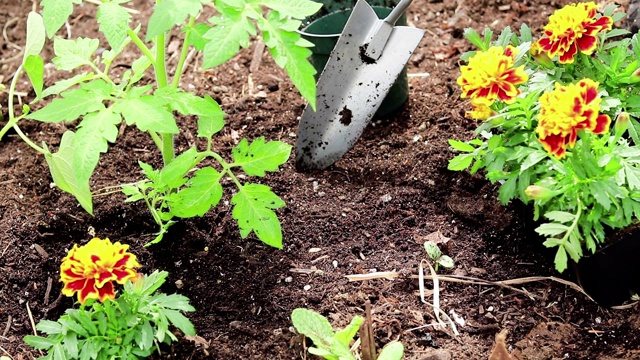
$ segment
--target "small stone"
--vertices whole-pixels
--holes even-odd
[[[184,285],[183,281],[179,279],[175,281],[176,288],[178,289],[182,289]]]
[[[386,203],[392,200],[392,198],[390,194],[386,194],[382,196],[381,196],[380,200],[384,203]]]
[[[338,263],[335,259],[332,263],[335,269],[336,268],[338,267]]]
[[[311,285],[305,285],[303,288],[304,291],[307,291],[311,289]]]
[[[291,278],[293,277],[289,276],[287,277],[283,280],[287,283],[291,283],[293,279]]]
[[[443,349],[430,349],[421,357],[418,359],[423,360],[450,360],[453,358],[451,352],[447,350]]]
[[[321,251],[321,248],[311,248],[307,251],[310,253],[316,253]]]

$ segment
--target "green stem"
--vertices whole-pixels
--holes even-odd
[[[171,84],[173,88],[177,88],[179,84],[180,79],[182,75],[184,66],[188,52],[189,44],[189,37],[195,22],[195,17],[190,17],[188,25],[187,24],[188,29],[185,34],[182,47],[181,54],[173,79],[172,84]]]
[[[155,64],[156,60],[153,54],[140,38],[139,38],[137,34],[130,29],[127,29],[127,33],[137,47],[138,47],[151,63]]]
[[[21,64],[14,74],[9,90],[8,95],[8,110],[9,120],[5,126],[0,131],[0,140],[5,135],[8,129],[12,127],[24,142],[32,148],[40,153],[45,154],[49,153],[47,151],[30,140],[22,131],[18,126],[18,122],[24,115],[18,118],[15,117],[14,106],[13,100],[17,83],[23,69]]]
[[[155,144],[159,149],[162,149],[163,145],[162,139],[160,137],[157,133],[153,131],[149,131],[149,133]]]
[[[155,69],[156,76],[156,80],[158,88],[163,88],[168,85],[167,78],[166,70],[165,47],[165,34],[163,33],[158,35],[156,39],[156,60],[154,65]]]

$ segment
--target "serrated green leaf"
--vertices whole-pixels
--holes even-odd
[[[93,78],[93,73],[88,73],[84,72],[67,79],[61,80],[57,82],[53,85],[45,89],[34,101],[37,101],[48,96],[58,94],[68,89],[73,86],[91,79]]]
[[[197,121],[198,129],[197,137],[204,137],[209,139],[223,128],[225,124],[223,117],[224,113],[222,115],[206,116],[200,116]]]
[[[608,194],[603,186],[600,182],[590,182],[588,187],[592,195],[595,199],[604,209],[608,211],[611,206],[611,201]]]
[[[567,267],[568,261],[567,254],[564,247],[560,246],[557,251],[554,261],[555,267],[558,272],[562,273]]]
[[[96,19],[100,25],[99,29],[104,35],[112,49],[119,49],[127,37],[127,32],[131,18],[130,14],[121,6],[114,2],[102,2],[99,6],[96,15]]]
[[[539,225],[535,230],[538,234],[546,236],[555,236],[563,234],[569,229],[568,226],[560,224],[554,223],[546,223]]]
[[[448,170],[457,171],[465,170],[466,169],[470,166],[473,161],[474,157],[472,155],[466,154],[461,154],[449,160],[448,166]]]
[[[62,343],[64,347],[65,354],[69,356],[70,359],[77,359],[79,354],[78,343],[77,333],[73,332],[68,332],[65,336]]]
[[[35,91],[37,96],[41,96],[42,92],[44,81],[43,82],[44,70],[44,63],[42,58],[38,55],[30,55],[25,59],[23,67],[29,78]]]
[[[50,338],[46,338],[38,336],[28,335],[23,338],[24,342],[38,350],[46,350],[52,347],[58,343],[58,341],[56,341]]]
[[[471,152],[475,151],[475,147],[465,142],[453,139],[449,139],[448,142],[451,147],[459,151],[467,152]]]
[[[322,7],[323,3],[306,0],[289,0],[285,1],[279,0],[249,0],[248,3],[256,3],[277,11],[283,15],[286,16],[299,19],[303,19],[316,13]]]
[[[42,320],[37,324],[36,329],[41,332],[50,335],[61,334],[63,331],[62,324],[59,323],[54,321],[46,320]]]
[[[114,113],[109,109],[105,108],[99,111],[86,114],[78,126],[73,145],[75,152],[73,166],[80,182],[88,181],[98,163],[101,153],[106,153],[108,149],[108,142],[115,142],[118,132],[118,128],[116,125],[120,123],[121,119],[120,115]]]
[[[54,51],[57,56],[51,60],[56,65],[56,69],[69,71],[73,70],[83,65],[87,65],[91,63],[91,59],[95,52],[99,46],[99,39],[83,38],[81,37],[74,40],[68,40],[57,37],[54,40]]]
[[[26,60],[31,56],[39,56],[44,46],[46,37],[46,33],[42,16],[35,12],[31,11],[27,18],[27,32],[26,41],[24,49],[23,64],[25,64]]]
[[[178,128],[172,113],[166,109],[163,102],[150,95],[146,95],[138,98],[131,98],[125,99],[113,106],[113,110],[122,114],[128,125],[136,125],[142,131],[153,131],[162,133],[175,134],[179,132]]]
[[[247,140],[243,139],[232,151],[232,155],[234,160],[234,165],[241,166],[243,170],[247,175],[254,176],[265,176],[265,171],[277,171],[278,167],[287,161],[290,155],[291,150],[291,146],[285,143],[277,141],[273,141],[265,143],[264,137],[259,137],[249,145]]]
[[[256,32],[253,23],[241,12],[228,8],[220,8],[225,13],[220,16],[215,16],[209,20],[215,25],[203,36],[207,41],[204,47],[203,54],[203,68],[206,69],[215,67],[225,62],[235,55],[241,47],[245,48],[248,47],[251,33]]]
[[[278,196],[274,194],[268,186],[260,184],[245,184],[240,188],[238,193],[231,198],[231,203],[235,205],[232,212],[233,218],[237,220],[241,236],[245,239],[252,230],[262,242],[277,248],[282,248],[282,235],[280,223],[274,211],[270,210],[283,207],[285,204]]]
[[[317,72],[309,60],[312,53],[308,48],[302,46],[301,35],[297,32],[293,30],[287,30],[289,24],[297,24],[299,27],[299,22],[280,18],[278,13],[274,11],[268,14],[267,21],[258,21],[258,25],[263,33],[264,41],[275,61],[279,66],[284,68],[292,82],[300,92],[303,97],[307,100],[314,110],[316,105],[316,84],[314,76]]]
[[[80,204],[88,213],[93,214],[92,203],[92,196],[88,180],[84,181],[80,181],[79,177],[74,168],[73,169],[74,155],[75,151],[73,147],[74,133],[70,131],[66,131],[63,135],[61,141],[59,151],[53,154],[49,153],[45,154],[45,159],[49,166],[54,183],[62,190],[74,195]]]
[[[571,222],[575,219],[575,215],[574,214],[562,211],[550,211],[544,214],[546,218],[556,222],[564,223]]]
[[[154,7],[154,11],[149,20],[146,38],[147,41],[150,41],[157,36],[170,30],[173,26],[182,24],[188,16],[196,17],[202,9],[201,0],[163,0]]]
[[[511,176],[507,181],[500,186],[498,198],[503,205],[507,204],[510,200],[516,196],[516,192],[517,176]]]
[[[47,36],[51,39],[55,34],[69,18],[73,11],[73,3],[79,4],[82,0],[43,0],[41,4],[43,8],[42,15]]]
[[[78,310],[74,309],[75,310],[68,310],[67,312],[70,317],[82,325],[83,329],[84,329],[91,334],[97,334],[97,327],[93,322],[90,317],[90,313],[86,311],[82,310]]]
[[[522,163],[520,169],[521,172],[526,170],[531,167],[537,164],[548,156],[545,152],[539,151],[535,151],[530,154],[527,157]]]
[[[302,334],[310,338],[313,342],[315,346],[328,350],[330,346],[328,343],[328,339],[333,338],[335,334],[334,334],[332,326],[326,318],[317,312],[303,308],[296,308],[291,314],[291,318],[293,325],[298,333]]]
[[[334,338],[346,346],[348,346],[355,336],[360,328],[360,327],[364,320],[364,318],[360,316],[354,316],[349,325],[343,329],[340,330],[335,333]]]
[[[152,305],[164,308],[182,311],[191,312],[195,311],[195,308],[189,304],[189,299],[186,297],[181,295],[175,294],[168,295],[164,294],[156,294],[150,302]]]
[[[165,281],[169,273],[165,271],[159,271],[157,270],[152,273],[148,275],[145,275],[143,280],[140,286],[141,286],[140,293],[144,295],[150,295],[154,293]],[[135,284],[138,285],[138,283]]]
[[[144,321],[144,322],[141,328],[141,343],[139,344],[140,348],[144,350],[148,350],[152,348],[154,336],[152,327],[149,321]]]
[[[104,108],[103,101],[105,100],[105,96],[99,93],[82,89],[72,89],[62,94],[62,98],[57,98],[43,108],[35,112],[28,114],[25,118],[46,122],[50,122],[73,121],[77,119],[81,116],[91,112],[98,111]]]
[[[169,309],[166,309],[162,311],[164,315],[168,318],[172,325],[173,325],[182,331],[184,334],[194,336],[195,334],[195,329],[193,325],[190,320],[178,311]]]
[[[170,196],[167,201],[171,209],[171,213],[175,216],[184,218],[188,218],[196,216],[202,216],[211,209],[211,207],[216,206],[222,197],[223,190],[219,181],[223,174],[210,167],[206,167],[195,172],[195,176],[189,181],[188,187]]]
[[[170,163],[160,170],[159,177],[157,183],[170,189],[176,189],[183,185],[186,181],[185,175],[196,165],[196,160],[199,155],[196,148],[192,147],[172,160]]]
[[[57,343],[53,348],[52,351],[54,360],[65,360],[69,359],[61,343]]]
[[[66,317],[64,316],[59,319],[59,323],[64,326],[65,330],[68,334],[70,331],[75,333],[84,337],[86,337],[90,336],[89,334],[80,323],[70,317]]]
[[[193,27],[189,33],[188,40],[189,44],[191,44],[195,49],[199,51],[203,51],[207,41],[204,36],[211,28],[210,26],[204,23],[198,23]]]
[[[393,341],[384,346],[377,358],[377,360],[401,360],[404,355],[404,347],[402,343],[397,341]]]

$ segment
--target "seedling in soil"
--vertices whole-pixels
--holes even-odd
[[[149,275],[136,274],[135,268],[139,267],[135,255],[127,252],[128,246],[96,238],[85,245],[80,247],[75,246],[64,259],[61,268],[61,280],[65,285],[62,291],[66,296],[73,296],[77,293],[80,304],[80,309],[69,309],[57,321],[41,320],[35,329],[48,336],[25,336],[24,341],[35,348],[47,352],[41,359],[141,359],[150,356],[156,349],[159,343],[170,344],[177,339],[173,332],[168,329],[171,324],[187,335],[195,335],[195,330],[192,324],[181,312],[191,312],[195,310],[189,303],[189,298],[176,294],[168,295],[155,292],[166,280],[168,273],[156,271]],[[124,285],[122,293],[116,297],[114,282]],[[99,273],[101,281],[95,279]]]
[[[332,326],[326,318],[318,313],[308,309],[302,308],[298,308],[293,311],[291,315],[292,322],[298,333],[302,334],[311,339],[316,347],[309,347],[308,352],[328,360],[355,360],[356,358],[351,352],[349,345],[357,333],[364,320],[362,316],[355,316],[347,327],[334,333]],[[399,341],[394,341],[387,344],[381,351],[377,358],[379,360],[401,360],[404,354],[404,346]]]
[[[100,31],[109,44],[108,49],[99,53],[100,40],[89,38],[64,39],[55,35],[81,0],[44,0],[42,15],[29,13],[23,62],[15,74],[9,90],[9,121],[0,131],[0,140],[11,127],[31,147],[45,156],[54,182],[61,189],[72,194],[87,212],[93,213],[92,193],[89,182],[101,156],[118,137],[121,122],[148,133],[162,155],[163,167],[159,170],[140,162],[146,179],[134,185],[122,186],[129,201],[144,200],[161,230],[151,243],[159,242],[175,219],[201,216],[218,204],[222,196],[221,179],[229,177],[238,190],[230,201],[243,238],[253,232],[265,243],[279,248],[283,245],[280,224],[274,210],[284,206],[283,202],[268,186],[240,181],[236,170],[241,169],[246,175],[262,177],[268,172],[276,171],[289,158],[291,147],[286,143],[258,138],[251,142],[243,140],[233,149],[231,162],[212,150],[213,138],[225,125],[223,111],[209,95],[201,96],[182,90],[179,86],[190,47],[203,53],[203,68],[211,68],[226,62],[260,32],[276,63],[284,68],[303,96],[315,107],[315,71],[308,59],[312,44],[302,39],[296,31],[304,18],[318,11],[322,4],[306,0],[162,0],[157,0],[144,35],[140,33],[141,24],[134,26],[122,0],[103,1],[98,7],[96,15]],[[46,144],[38,145],[21,131],[18,123],[24,119],[57,123],[79,121],[75,130],[63,133],[57,152],[52,152]],[[177,156],[173,137],[179,133],[176,117],[197,117],[198,136],[206,140],[206,149],[192,148]],[[15,115],[13,100],[18,79],[24,72],[28,75],[37,96],[36,102],[57,95],[51,102],[34,112],[25,104],[21,115]],[[52,62],[57,70],[78,73],[43,90],[44,60],[39,56],[47,37],[53,38],[54,57]],[[168,34],[181,36],[182,41],[178,63],[172,74],[167,70],[166,57]],[[136,46],[143,56],[129,64],[130,68],[118,76],[113,71],[115,60],[130,46]],[[214,7],[218,13],[206,21],[199,20],[205,5]],[[156,78],[154,85],[141,81],[149,68]],[[204,160],[213,160],[219,167],[201,165]]]
[[[454,262],[452,258],[447,255],[444,255],[436,243],[432,241],[428,241],[423,244],[428,255],[435,263],[435,271],[437,272],[440,266],[449,269],[454,267]]]

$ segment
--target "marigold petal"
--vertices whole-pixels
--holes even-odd
[[[597,38],[594,36],[588,36],[583,35],[583,36],[576,39],[576,43],[577,47],[583,53],[587,55],[589,55],[596,49],[597,45]]]
[[[595,134],[600,134],[607,133],[609,130],[611,122],[611,119],[609,115],[604,114],[600,114],[597,118],[596,120],[596,124],[595,128],[591,131]]]
[[[112,299],[111,300],[115,299],[115,292],[113,284],[110,282],[108,282],[97,290],[97,298],[100,302],[104,302],[108,299]]]
[[[540,138],[539,140],[545,150],[550,154],[554,156],[559,159],[563,158],[566,154],[566,148],[565,137],[558,135],[551,135],[544,138]]]
[[[95,280],[93,279],[87,279],[83,287],[79,292],[78,290],[78,300],[80,304],[84,304],[87,299],[98,299],[98,291],[95,285]]]

